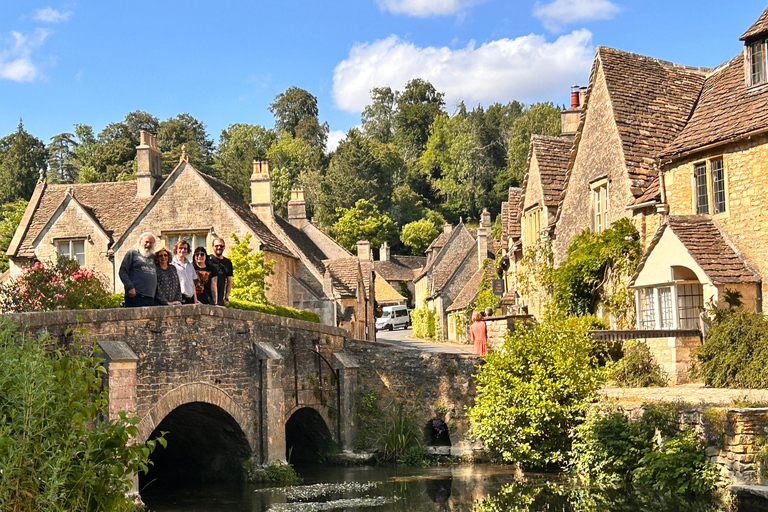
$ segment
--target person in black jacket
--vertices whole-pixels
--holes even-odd
[[[194,281],[197,298],[201,303],[213,305],[217,305],[217,279],[218,275],[213,266],[208,263],[208,256],[205,247],[196,247],[193,260],[194,266],[197,277]]]
[[[182,297],[178,274],[174,266],[169,263],[172,261],[172,254],[168,249],[163,248],[155,253],[155,258],[157,266],[157,289],[155,297],[156,304],[161,305],[181,305]]]
[[[153,250],[155,243],[155,237],[150,233],[143,233],[139,238],[138,248],[127,251],[122,261],[119,270],[119,277],[123,284],[125,291],[125,307],[153,306],[157,283],[157,274]]]

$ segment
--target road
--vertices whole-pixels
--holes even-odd
[[[472,354],[472,347],[469,345],[464,345],[449,343],[435,343],[413,339],[411,339],[413,329],[409,328],[404,330],[399,329],[392,331],[377,331],[377,341],[394,345],[403,348],[430,352],[443,353],[463,353]]]

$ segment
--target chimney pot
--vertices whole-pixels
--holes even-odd
[[[380,261],[389,261],[390,259],[390,248],[387,242],[385,242],[381,245],[380,250]]]
[[[364,261],[371,261],[372,259],[371,257],[370,242],[365,240],[361,240],[357,242],[357,252],[359,260]]]
[[[580,108],[581,95],[580,88],[578,85],[573,85],[571,88],[571,108]]]
[[[251,185],[251,210],[265,223],[274,221],[274,212],[272,202],[272,181],[268,169],[268,162],[253,159],[253,173],[250,179]]]
[[[304,227],[307,223],[306,210],[306,206],[303,189],[299,188],[293,188],[291,191],[291,198],[287,205],[289,223],[300,229]]]

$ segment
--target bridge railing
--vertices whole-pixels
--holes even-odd
[[[590,331],[595,340],[626,340],[637,339],[662,338],[701,337],[701,331],[697,329],[679,329],[653,330],[634,329],[630,330],[594,330]]]

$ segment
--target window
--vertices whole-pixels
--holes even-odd
[[[523,240],[525,245],[532,246],[538,242],[541,236],[542,225],[541,218],[542,220],[543,209],[539,204],[525,212],[523,220]]]
[[[190,245],[190,251],[187,257],[188,263],[192,261],[193,254],[196,248],[201,246],[206,248],[207,252],[207,241],[208,231],[200,231],[198,232],[179,232],[163,233],[163,238],[167,247],[172,250],[174,245],[181,239],[187,241]]]
[[[59,256],[76,260],[80,266],[85,266],[85,242],[84,238],[79,240],[63,240],[56,242],[56,248]]]
[[[696,214],[722,213],[726,211],[726,185],[723,161],[722,156],[708,161],[694,164],[695,209]]]
[[[751,43],[748,47],[750,57],[748,61],[749,65],[748,73],[749,79],[749,85],[758,85],[766,82],[766,73],[765,50],[764,45],[766,41],[763,40]]]
[[[703,307],[703,286],[698,283],[682,283],[684,284],[638,288],[637,293],[638,317],[638,327],[642,329],[698,329],[699,315]]]
[[[608,183],[607,179],[602,179],[590,185],[591,191],[591,206],[593,214],[592,226],[595,233],[600,233],[608,227],[607,224],[608,196],[607,189]]]

